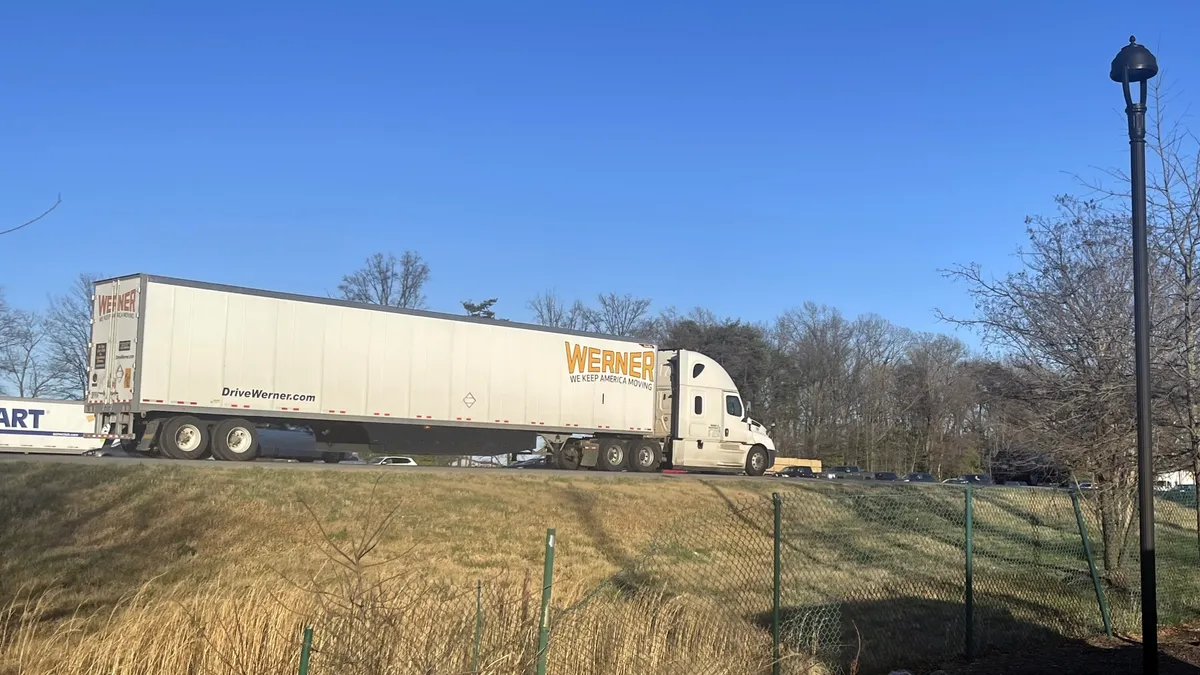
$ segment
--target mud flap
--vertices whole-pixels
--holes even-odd
[[[136,450],[140,452],[149,452],[154,445],[154,441],[161,424],[161,419],[152,419],[145,427],[142,434],[137,443]]]

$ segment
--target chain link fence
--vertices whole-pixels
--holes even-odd
[[[976,487],[796,480],[782,483],[776,496],[729,502],[720,512],[700,514],[671,525],[638,560],[579,603],[559,608],[553,618],[548,673],[576,675],[608,673],[885,673],[902,666],[918,672],[1000,651],[1010,652],[1112,632],[1139,631],[1136,515],[1121,509],[1121,529],[1101,519],[1101,493],[1025,487]],[[1157,516],[1160,623],[1165,626],[1200,619],[1200,556],[1193,503],[1159,499]],[[1125,548],[1123,557],[1105,557],[1105,539]]]

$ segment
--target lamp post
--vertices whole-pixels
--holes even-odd
[[[1123,86],[1128,122],[1131,156],[1132,229],[1134,255],[1133,266],[1137,436],[1143,661],[1143,673],[1157,674],[1158,657],[1154,527],[1153,475],[1150,390],[1150,331],[1148,270],[1149,264],[1146,217],[1145,121],[1147,108],[1147,82],[1157,74],[1158,68],[1154,55],[1131,36],[1129,44],[1122,48],[1111,64],[1110,78]],[[1135,82],[1139,88],[1139,98],[1136,103],[1132,97],[1131,86]]]

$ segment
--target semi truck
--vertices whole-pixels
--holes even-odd
[[[139,274],[95,282],[86,410],[95,416],[95,435],[130,451],[180,459],[254,460],[260,453],[259,429],[285,426],[310,428],[327,462],[338,462],[348,453],[499,455],[529,451],[541,437],[556,468],[649,472],[671,469],[762,474],[775,460],[775,447],[764,426],[754,419],[729,374],[715,360],[692,350],[659,350],[655,345],[617,337],[469,316],[459,316]]]

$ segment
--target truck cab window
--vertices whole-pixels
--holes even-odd
[[[694,365],[692,372],[692,378],[694,379],[698,377],[703,371],[705,366],[701,362]]]
[[[694,400],[694,411],[695,415],[699,416],[703,414],[703,396],[697,395]]]
[[[743,409],[739,398],[735,395],[727,395],[726,398],[727,413],[731,416],[741,418],[743,415]]]

